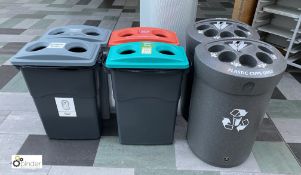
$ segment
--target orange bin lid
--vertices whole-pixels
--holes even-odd
[[[112,32],[108,45],[109,45],[109,47],[120,44],[128,42],[136,42],[145,41],[162,42],[177,45],[179,45],[179,41],[175,32],[168,30],[158,28],[146,27],[134,27],[132,28],[128,28],[116,30]]]

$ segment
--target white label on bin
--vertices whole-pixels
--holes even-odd
[[[152,54],[152,44],[150,43],[142,43],[141,54]]]
[[[67,43],[50,43],[48,47],[46,48],[64,48],[66,44]]]
[[[65,98],[55,97],[55,100],[57,107],[58,112],[60,117],[77,117],[76,110],[75,111],[75,106],[73,98]]]

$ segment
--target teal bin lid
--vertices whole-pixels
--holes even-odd
[[[127,68],[148,69],[185,69],[189,68],[189,63],[183,47],[178,46],[165,43],[157,42],[129,42],[131,43],[126,43],[114,46],[111,47],[105,64],[106,68]]]

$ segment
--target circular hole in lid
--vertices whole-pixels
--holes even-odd
[[[222,45],[213,45],[215,46],[211,46],[208,50],[210,52],[219,52],[223,50],[224,50],[225,47]]]
[[[234,36],[231,32],[227,31],[223,31],[225,32],[220,33],[220,37],[223,38],[230,37],[234,37]]]
[[[240,30],[235,30],[234,32],[237,36],[247,38],[247,35],[244,31]]]
[[[208,25],[203,25],[199,26],[195,29],[200,30],[204,30],[210,28],[210,26]]]
[[[33,48],[29,51],[38,51],[46,48],[46,46],[38,46]]]
[[[68,51],[73,52],[80,53],[88,51],[84,48],[82,47],[81,47],[72,47],[68,49]]]
[[[126,34],[122,34],[121,37],[126,37],[134,35],[131,33],[124,33]]]
[[[166,35],[157,33],[158,34],[153,34],[159,37],[168,37]]]
[[[161,54],[170,55],[176,55],[174,53],[168,50],[161,50],[159,51]]]
[[[133,50],[128,49],[128,50],[121,51],[120,54],[124,54],[122,55],[128,54],[132,54],[136,52]]]
[[[256,60],[253,56],[249,55],[242,55],[241,57],[240,55],[239,61],[241,65],[249,67],[255,67],[257,65],[257,61]]]
[[[265,47],[261,46],[258,46],[259,49],[270,54],[273,54],[273,52],[269,49]]]
[[[226,52],[222,52],[219,56],[220,57],[218,57],[220,61],[225,62],[231,62],[235,60],[236,58],[236,54],[234,52],[228,51],[224,51]]]
[[[257,58],[264,63],[268,64],[272,64],[273,62],[272,58],[268,55],[265,53],[261,52],[257,52],[256,55]]]
[[[250,31],[246,28],[242,26],[238,25],[237,28],[239,28],[239,29],[247,32]]]
[[[48,34],[51,35],[59,35],[64,33],[66,32],[62,29],[57,29],[52,31]]]
[[[53,35],[57,35],[65,33],[63,31],[59,31],[55,33],[53,33]]]
[[[99,36],[100,34],[96,32],[94,32],[90,31],[92,32],[88,32],[84,33],[87,35],[94,36]]]
[[[209,37],[213,37],[217,35],[218,33],[218,31],[214,29],[208,29],[210,30],[206,30],[204,33],[205,36]]]

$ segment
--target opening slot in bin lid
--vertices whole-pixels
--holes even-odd
[[[91,66],[95,65],[100,49],[97,44],[81,40],[62,38],[57,38],[55,39],[43,39],[28,43],[14,56],[11,59],[11,64],[19,66]]]
[[[109,38],[110,38],[111,30],[103,28],[95,27],[96,26],[82,25],[69,25],[65,26],[58,27],[51,29],[47,32],[40,38],[70,38],[83,40],[91,42],[96,42],[101,44],[102,45],[107,45]]]
[[[223,74],[238,77],[246,78],[261,79],[274,76],[280,74],[284,72],[286,68],[286,62],[282,54],[274,47],[264,42],[256,40],[239,38],[229,38],[213,41],[198,45],[195,49],[195,64],[203,65],[210,68],[210,70]]]
[[[244,23],[235,20],[223,18],[210,18],[212,19],[207,19],[198,21],[194,23],[189,27],[188,26],[187,31],[188,37],[194,38],[195,40],[207,42],[207,41],[212,40],[227,38],[234,38],[234,37],[238,38],[259,39],[260,39],[260,37],[256,30],[250,26]]]
[[[157,28],[147,27],[135,27],[131,28],[127,28],[113,31],[109,41],[109,46],[112,46],[128,42],[140,42],[144,41],[161,42],[168,43],[176,45],[179,45],[179,41],[175,32],[169,30]]]
[[[178,46],[170,44],[158,42],[132,42],[118,45],[111,47],[105,64],[106,68],[111,68],[144,69],[186,69],[190,66],[183,47]]]

